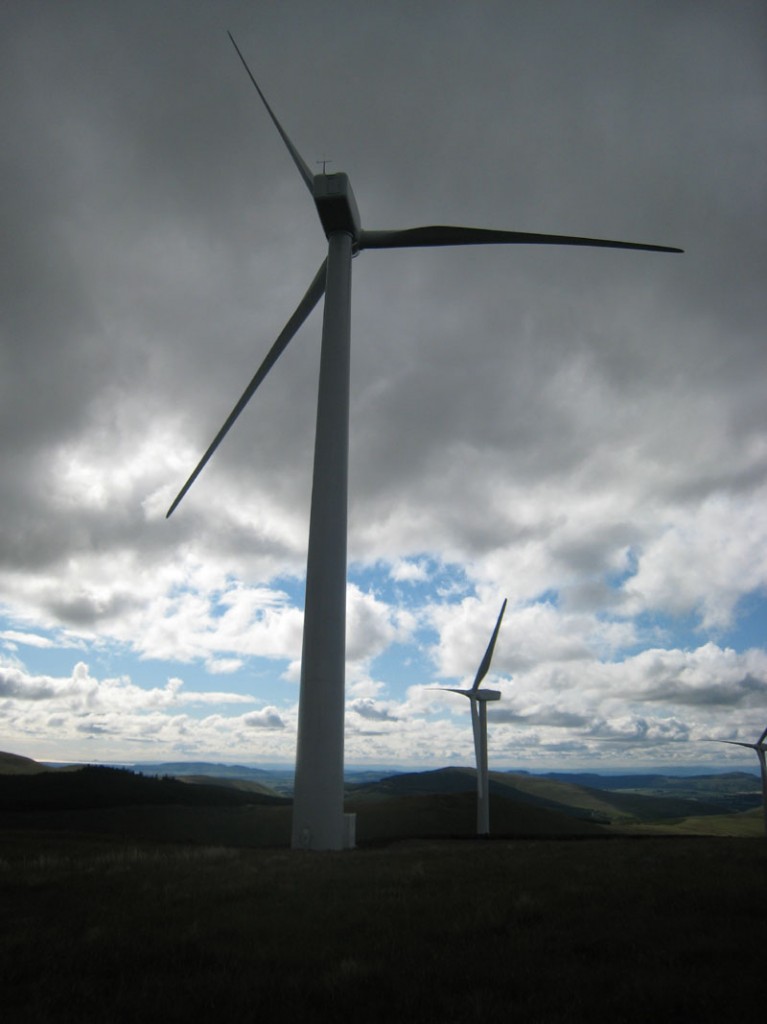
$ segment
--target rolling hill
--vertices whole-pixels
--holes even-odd
[[[46,770],[45,766],[30,758],[6,752],[0,752],[0,775],[10,775],[21,774],[28,775],[43,772]]]
[[[523,773],[490,772],[489,780],[490,798],[544,809],[563,816],[605,825],[618,825],[631,822],[650,822],[713,815],[753,808],[761,803],[756,777],[745,775],[738,780],[736,795],[715,792],[703,785],[692,791],[690,780],[686,780],[685,795],[677,795],[675,783],[682,780],[671,780],[667,791],[660,787],[660,777],[654,777],[655,794],[602,787],[587,786],[572,781],[571,776],[536,776]],[[475,770],[466,768],[445,768],[430,772],[406,773],[384,778],[376,782],[348,787],[348,798],[355,806],[406,797],[473,792],[475,787]],[[742,792],[748,784],[754,792]],[[719,777],[708,776],[713,785]],[[591,781],[600,777],[586,776]]]
[[[0,828],[70,828],[151,838],[244,845],[286,845],[289,836],[290,800],[284,788],[288,774],[243,766],[169,762],[148,766],[154,774],[147,775],[123,768],[97,766],[50,769],[28,758],[0,753]],[[758,835],[761,831],[759,779],[746,773],[681,778],[661,776],[535,775],[511,772],[490,773],[491,822],[493,836],[594,836],[618,833]],[[473,836],[475,827],[475,771],[469,768],[451,767],[430,771],[367,776],[368,782],[346,782],[346,810],[357,814],[357,838],[362,844],[410,837]]]

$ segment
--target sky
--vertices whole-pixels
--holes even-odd
[[[311,2],[15,0],[0,12],[3,257],[0,267],[0,749],[41,759],[100,761],[202,760],[288,765],[294,754],[321,312],[311,315],[171,520],[164,513],[307,288],[327,248],[311,199],[225,34],[229,29],[308,166],[349,173],[366,229],[456,224],[678,245],[685,255],[529,246],[363,251],[353,265],[346,763],[424,768],[473,762],[468,701],[437,687],[471,684],[504,598],[509,600],[487,684],[503,693],[489,711],[490,767],[553,770],[752,765],[747,751],[714,740],[755,741],[767,723],[767,288],[767,9],[761,0],[627,0]]]

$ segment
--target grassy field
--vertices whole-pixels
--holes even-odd
[[[58,1024],[163,1021],[309,1021],[330,1020],[456,1022],[511,1020],[546,1022],[733,1021],[762,1010],[763,927],[767,908],[767,843],[759,839],[639,838],[464,841],[416,840],[334,854],[134,842],[62,832],[6,831],[0,834],[0,964],[3,1011],[8,1021]]]

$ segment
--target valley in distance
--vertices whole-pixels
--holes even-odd
[[[70,829],[150,840],[208,843],[251,847],[288,845],[293,770],[206,762],[150,762],[127,765],[52,765],[9,753],[0,753],[0,827]],[[607,775],[583,772],[532,774],[521,771],[490,772],[491,837],[638,835],[642,834],[760,836],[763,832],[760,777],[747,771],[726,771],[697,774],[638,773]],[[474,768],[450,767],[413,772],[368,768],[346,770],[345,809],[357,815],[357,844],[437,837],[473,838],[476,782]]]

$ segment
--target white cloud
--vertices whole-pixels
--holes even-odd
[[[414,618],[406,612],[400,612],[371,593],[363,593],[354,583],[347,586],[347,664],[351,670],[353,679],[358,671],[364,673],[372,660],[394,643],[408,641]]]
[[[42,649],[69,648],[78,647],[78,641],[58,634],[55,639],[35,633],[12,630],[0,631],[0,639],[4,640],[14,650],[18,644]]]
[[[678,511],[673,520],[646,543],[639,559],[637,570],[624,586],[627,597],[626,613],[633,614],[652,608],[679,614],[699,611],[702,628],[721,629],[731,625],[738,601],[743,595],[757,591],[767,592],[767,517],[763,514],[767,503],[767,487],[747,497],[715,494],[706,499],[696,509]]]
[[[390,575],[392,579],[398,582],[426,582],[429,578],[429,571],[427,562],[424,559],[416,561],[404,559],[398,559],[390,569]]]
[[[209,691],[203,692],[183,690],[183,682],[177,678],[169,679],[165,686],[152,688],[136,685],[127,677],[97,679],[92,676],[86,663],[78,661],[69,677],[54,677],[46,675],[33,675],[18,667],[0,667],[0,696],[24,702],[46,700],[49,707],[61,705],[74,713],[106,712],[124,710],[139,711],[161,707],[182,706],[191,704],[252,703],[253,698],[241,694]]]

